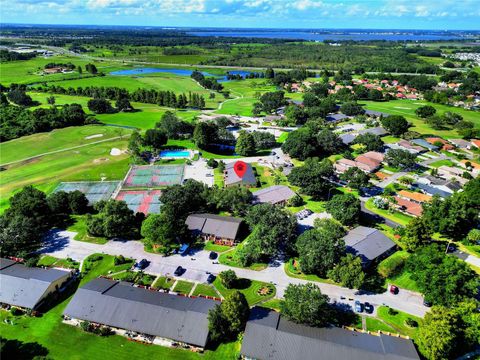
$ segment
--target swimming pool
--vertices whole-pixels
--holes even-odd
[[[165,150],[160,152],[160,158],[189,158],[191,154],[190,151],[186,150]]]

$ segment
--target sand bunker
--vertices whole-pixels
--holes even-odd
[[[114,156],[118,156],[122,154],[122,151],[120,149],[116,148],[112,148],[110,152],[110,155]]]
[[[105,136],[102,134],[92,134],[94,135],[87,136],[84,138],[88,140],[89,139],[97,138]]]

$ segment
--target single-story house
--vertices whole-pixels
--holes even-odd
[[[358,163],[364,164],[368,169],[368,172],[372,172],[379,168],[384,159],[384,154],[377,152],[373,151],[369,151],[356,157],[355,160]]]
[[[360,257],[362,261],[363,266],[367,267],[371,263],[381,259],[392,253],[396,249],[396,244],[380,231],[376,229],[362,226],[358,226],[348,232],[348,233],[344,238],[347,252]]]
[[[239,218],[209,214],[192,214],[187,217],[185,223],[189,230],[195,234],[203,237],[206,241],[211,240],[218,244],[223,245],[232,246],[238,241],[243,220]]]
[[[472,168],[474,173],[476,173],[480,171],[480,163],[478,163],[472,160],[461,160],[460,163],[461,166],[467,168],[467,163],[469,163],[471,168]]]
[[[384,136],[388,134],[388,133],[383,127],[379,126],[378,127],[368,128],[361,130],[357,133],[361,134],[365,134],[367,133],[380,136]]]
[[[449,166],[440,166],[437,170],[439,176],[444,178],[448,180],[455,180],[461,184],[464,185],[468,182],[468,179],[464,178],[463,173],[467,170],[463,169]]]
[[[350,133],[345,133],[347,134],[342,134],[339,136],[342,141],[345,145],[348,145],[352,143],[355,139],[357,135],[358,134]]]
[[[480,140],[478,139],[471,139],[471,144],[477,148],[480,148]]]
[[[381,118],[381,117],[385,118],[390,116],[390,114],[377,111],[369,110],[365,110],[365,115],[369,117]]]
[[[421,146],[415,145],[410,142],[406,140],[402,140],[395,144],[399,147],[398,148],[405,150],[406,150],[412,153],[421,153],[426,151],[426,149]],[[390,144],[386,146],[388,146],[393,148],[394,147],[390,146],[394,144]]]
[[[257,181],[252,167],[250,163],[246,163],[246,170],[243,176],[241,177],[236,174],[234,167],[235,161],[230,163],[226,164],[225,168],[224,177],[225,186],[227,187],[232,186],[241,185],[249,187],[253,187],[257,185]]]
[[[471,142],[467,141],[463,139],[449,139],[450,142],[458,148],[463,149],[471,149],[472,145]]]
[[[287,201],[296,195],[294,191],[287,186],[281,185],[274,185],[276,186],[271,186],[257,191],[253,193],[253,204],[264,203],[277,204],[282,205],[286,205]]]
[[[419,177],[413,186],[422,190],[426,193],[430,195],[438,195],[444,198],[451,196],[453,193],[462,189],[462,185],[457,181],[447,180],[442,178],[436,177],[429,175]]]
[[[326,116],[326,121],[329,122],[339,122],[348,120],[350,117],[344,114],[343,114],[337,113],[339,114],[330,114]]]
[[[0,303],[6,304],[22,308],[35,310],[39,309],[48,296],[60,290],[68,281],[72,277],[72,272],[67,270],[53,269],[47,269],[35,267],[28,267],[11,259],[0,258]]]
[[[406,200],[411,201],[418,204],[422,204],[428,202],[432,200],[432,196],[424,194],[423,193],[404,190],[400,190],[398,193],[398,196],[405,199]]]
[[[411,143],[415,144],[432,151],[438,151],[439,149],[438,147],[430,143],[423,139],[417,138],[419,139],[415,139],[411,140]]]
[[[299,324],[289,321],[278,312],[255,306],[251,311],[244,334],[241,349],[241,354],[245,359],[280,360],[294,359],[311,360],[342,360],[346,359],[365,360],[416,360],[420,359],[412,340],[401,337],[379,334],[372,334],[335,327],[329,327],[317,328]]]
[[[395,196],[394,198],[396,202],[395,206],[396,205],[397,209],[410,215],[417,217],[422,215],[423,210],[422,205],[417,203],[398,196]]]
[[[169,294],[133,286],[131,283],[116,281],[104,278],[97,278],[79,288],[66,308],[63,314],[67,322],[78,324],[82,321],[88,321],[95,324],[105,325],[115,329],[132,331],[156,337],[159,341],[172,343],[174,342],[194,348],[204,348],[207,342],[209,334],[208,325],[208,312],[218,303],[204,298],[192,298]]]
[[[335,171],[338,173],[343,173],[352,167],[357,167],[367,173],[374,171],[371,167],[366,164],[352,160],[343,158],[345,159],[338,159],[334,165]]]
[[[447,141],[441,138],[437,137],[429,137],[424,139],[431,144],[439,143],[443,144],[442,149],[443,150],[450,150],[454,149],[454,146]]]

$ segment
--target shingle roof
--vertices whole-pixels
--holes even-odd
[[[201,298],[191,298],[168,294],[135,287],[130,284],[101,278],[92,280],[77,291],[63,313],[69,317],[93,322],[165,338],[197,346],[204,347],[208,337],[208,311],[214,307],[217,302]]]
[[[326,121],[339,121],[347,119],[351,118],[350,117],[344,114],[330,114],[326,116]]]
[[[27,267],[22,264],[17,263],[11,260],[2,258],[0,264],[0,302],[16,306],[33,309],[39,304],[40,300],[44,297],[47,290],[52,283],[64,277],[66,278],[70,275],[68,271],[53,269],[45,269],[33,267]]]
[[[345,359],[366,360],[395,360],[420,359],[411,340],[383,335],[377,336],[334,327],[322,328],[315,328],[297,324],[289,321],[278,313],[265,309],[256,307],[251,310],[250,318],[247,324],[242,343],[241,354],[247,358],[277,360],[289,360],[293,359],[312,360],[341,360]]]
[[[401,190],[397,193],[401,196],[418,202],[427,202],[433,199],[432,198],[432,197],[428,195],[422,193],[409,191],[405,190]]]
[[[348,232],[348,233],[344,238],[347,252],[360,257],[363,263],[367,263],[374,260],[387,252],[397,245],[380,231],[376,229],[362,226],[358,226]]]
[[[402,198],[397,196],[394,196],[395,200],[397,201],[397,205],[401,207],[404,207],[406,212],[414,216],[421,216],[423,209],[421,205],[417,203]]]
[[[417,145],[421,146],[430,150],[438,150],[438,147],[434,145],[431,144],[423,139],[414,139],[410,141]]]
[[[384,128],[379,126],[380,127],[369,128],[362,130],[359,131],[359,134],[364,134],[369,133],[374,135],[383,136],[387,134],[387,132]]]
[[[339,136],[342,141],[345,145],[348,145],[354,141],[357,135],[356,134],[348,133],[347,134],[343,134]]]
[[[222,238],[235,240],[237,236],[243,219],[232,217],[222,216],[211,214],[192,214],[187,217],[186,222],[185,222],[189,230],[211,235]]]
[[[379,117],[389,117],[390,115],[390,114],[377,111],[369,110],[365,110],[365,115]]]
[[[276,186],[271,186],[264,189],[259,190],[253,193],[254,203],[267,203],[276,204],[280,202],[286,201],[295,196],[295,192],[286,186],[280,185],[274,185]]]
[[[225,181],[225,185],[231,185],[235,184],[244,185],[256,185],[257,181],[251,165],[247,163],[246,170],[243,177],[239,177],[234,170],[234,162],[230,163],[225,165],[226,172]]]

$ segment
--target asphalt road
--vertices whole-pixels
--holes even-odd
[[[103,253],[113,255],[121,255],[139,260],[144,258],[151,262],[144,272],[155,275],[172,275],[177,266],[182,266],[188,270],[180,277],[191,281],[204,282],[209,273],[217,274],[224,270],[233,269],[239,277],[273,283],[277,288],[277,297],[283,297],[284,292],[289,283],[302,284],[309,283],[307,281],[290,277],[284,272],[284,263],[280,261],[275,261],[262,271],[257,271],[231,267],[215,263],[208,258],[209,252],[205,251],[199,251],[189,256],[174,255],[166,257],[157,254],[145,253],[142,242],[134,241],[110,241],[104,245],[87,243],[73,240],[74,232],[57,231],[50,234],[41,253],[50,255],[60,258],[71,258],[78,261],[82,261],[88,256],[94,253]],[[428,308],[424,307],[421,294],[401,289],[397,296],[387,292],[380,294],[366,293],[330,284],[314,282],[321,288],[323,293],[329,296],[332,300],[352,306],[354,300],[367,301],[375,305],[385,305],[414,315],[423,317]]]

